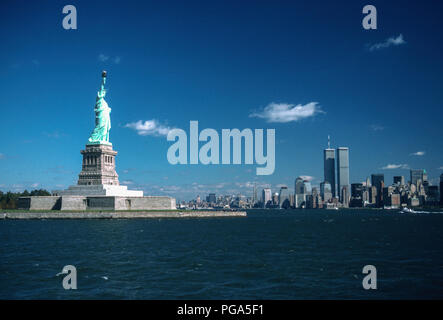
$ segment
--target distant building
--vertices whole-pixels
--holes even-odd
[[[425,181],[427,181],[427,175],[425,170],[421,169],[415,170],[411,169],[410,172],[410,182],[416,186],[418,186],[418,184],[422,183]]]
[[[361,183],[355,183],[351,184],[351,198],[349,206],[352,207],[363,207],[363,184]]]
[[[279,204],[280,208],[288,209],[290,206],[289,194],[288,187],[286,186],[282,186],[280,189],[279,200]]]
[[[401,185],[401,186],[405,185],[405,183],[404,176],[394,176],[393,179],[393,184]]]
[[[295,205],[295,196],[294,194],[290,194],[289,197],[290,203],[290,207],[292,207],[292,209]]]
[[[300,208],[305,202],[306,200],[304,192],[304,182],[303,178],[299,177],[298,177],[295,182],[295,206],[296,208]]]
[[[258,202],[257,191],[256,184],[255,182],[253,188],[252,201],[252,205],[254,205]]]
[[[400,207],[401,202],[400,199],[401,199],[400,194],[396,193],[390,195],[390,199],[389,203],[390,207],[396,208]]]
[[[307,196],[313,195],[312,194],[312,188],[311,183],[307,180],[303,179],[302,177],[298,177],[296,180],[295,185],[295,207],[298,208],[306,207]]]
[[[377,188],[375,186],[371,186],[368,190],[369,201],[368,202],[373,205],[376,205],[377,203]]]
[[[209,193],[209,195],[207,197],[206,202],[209,203],[215,204],[216,202],[216,197],[215,193]]]
[[[371,183],[369,178],[368,176],[365,183],[366,185],[366,189],[369,189],[371,187]]]
[[[320,185],[320,195],[324,202],[327,202],[333,197],[331,189],[331,184],[328,182],[322,182]]]
[[[372,174],[371,177],[371,183],[373,187],[376,187],[376,198],[375,205],[378,207],[382,207],[383,205],[383,198],[384,178],[384,174]]]
[[[370,203],[369,190],[369,188],[365,187],[363,193],[362,197],[363,205],[364,206],[365,206]]]
[[[341,195],[340,193],[342,205],[346,208],[349,207],[349,202],[350,198],[349,191],[349,186],[347,185],[343,185],[341,189]]]
[[[268,204],[270,202],[272,202],[272,198],[271,189],[269,188],[264,188],[262,192],[262,199],[261,199],[264,209]]]
[[[319,203],[321,202],[321,199],[317,188],[313,187],[315,188],[312,188],[312,208],[314,208],[314,209],[319,207]]]
[[[272,204],[275,206],[279,205],[279,195],[278,193],[274,193],[272,196]]]
[[[439,186],[428,186],[426,194],[426,205],[435,206],[439,205],[440,199],[438,187]]]
[[[349,197],[349,148],[345,147],[339,147],[337,150],[337,183],[338,189],[340,196],[340,201],[342,202],[345,200],[347,200],[342,197],[342,191],[343,187],[347,186],[347,194]]]
[[[336,196],[336,192],[335,185],[336,184],[335,177],[335,150],[330,148],[330,144],[329,135],[328,138],[328,148],[324,150],[324,181],[329,183],[331,187],[332,196],[334,197]]]
[[[306,200],[304,206],[304,208],[306,208],[310,209],[314,208],[314,204],[313,195],[306,195]]]
[[[420,205],[420,200],[416,197],[412,197],[408,199],[408,206],[410,206],[415,207]]]
[[[396,188],[393,186],[383,187],[383,198],[384,206],[387,207],[391,207],[396,208],[400,206],[400,194],[396,192]]]
[[[304,180],[303,183],[303,188],[305,195],[312,195],[312,188],[311,184],[308,180]]]

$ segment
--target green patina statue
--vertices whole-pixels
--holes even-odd
[[[111,144],[109,141],[109,133],[111,126],[110,116],[111,110],[108,105],[104,98],[106,94],[105,86],[106,78],[106,71],[102,71],[102,82],[100,90],[97,94],[96,102],[94,110],[95,112],[95,127],[90,136],[88,140],[90,144]]]

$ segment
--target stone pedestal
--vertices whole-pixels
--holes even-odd
[[[115,157],[118,153],[112,149],[112,144],[87,144],[85,150],[80,151],[83,156],[82,169],[79,175],[78,184],[83,186],[90,185],[119,185],[118,175],[115,169]]]
[[[53,191],[53,196],[97,196],[132,197],[143,197],[143,191],[135,190],[128,190],[126,186],[120,186],[117,173],[115,169],[116,167],[115,163],[117,152],[112,149],[112,144],[107,144],[101,143],[99,144],[87,144],[85,150],[80,151],[83,156],[82,169],[79,175],[78,184],[71,186],[65,190],[59,190]]]
[[[68,189],[62,190],[58,190],[51,192],[55,196],[110,196],[133,197],[143,197],[143,191],[139,190],[128,190],[127,186],[115,185],[71,185]]]

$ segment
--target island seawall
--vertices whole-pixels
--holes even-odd
[[[0,213],[0,220],[5,219],[106,219],[151,218],[200,218],[223,217],[243,217],[247,216],[246,211],[168,211],[156,211],[151,212],[147,211],[135,212],[126,211],[104,212],[65,212],[61,211],[47,212],[35,212],[29,211],[27,212],[6,212]]]

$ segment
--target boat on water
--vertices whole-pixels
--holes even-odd
[[[405,207],[399,212],[404,213],[416,213],[416,211],[414,211],[414,210],[407,207]]]

